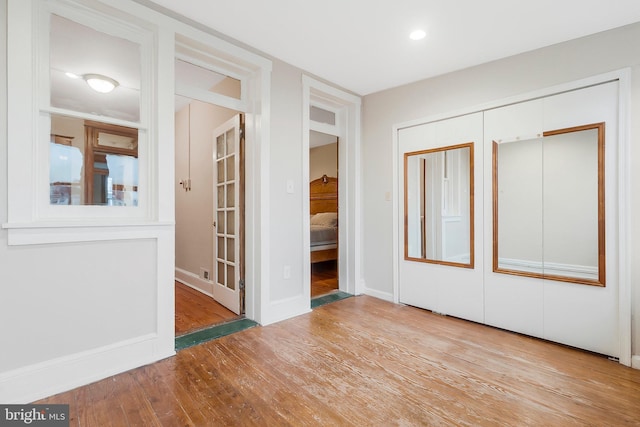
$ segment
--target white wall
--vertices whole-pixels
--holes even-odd
[[[302,299],[303,282],[302,277],[302,256],[300,249],[302,238],[302,185],[309,185],[302,182],[302,113],[301,109],[302,89],[302,71],[275,59],[273,63],[272,86],[271,121],[272,126],[270,167],[271,173],[270,213],[271,223],[270,262],[271,269],[269,302],[274,303],[297,297]],[[291,267],[291,279],[284,279],[284,265]],[[287,180],[293,181],[293,193],[287,193]]]
[[[326,174],[329,177],[338,177],[338,143],[331,143],[333,144],[328,144],[318,147],[311,148],[309,154],[309,180],[312,181],[321,177]]]
[[[640,103],[640,50],[636,47],[640,36],[640,23],[629,26],[556,45],[393,89],[366,96],[363,101],[363,184],[364,252],[363,269],[368,288],[381,292],[393,292],[392,261],[392,204],[385,196],[385,192],[392,192],[392,129],[393,125],[411,120],[452,112],[626,67],[632,67],[631,110],[630,128],[632,156],[629,160],[631,175],[631,260],[637,259],[640,252],[640,223],[632,220],[640,207],[640,156],[636,155],[634,149],[640,142],[640,112],[637,107]],[[633,354],[640,355],[640,264],[632,262],[631,281],[634,286],[634,309]],[[366,231],[376,229],[375,233]]]
[[[3,339],[7,344],[4,351],[0,352],[0,366],[6,371],[132,339],[156,332],[156,303],[155,242],[151,240],[100,242],[50,245],[27,248],[7,247],[4,234],[0,248],[2,287],[12,287],[11,291],[3,290],[0,300],[0,319]]]

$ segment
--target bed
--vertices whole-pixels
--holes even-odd
[[[310,182],[310,233],[311,241],[310,252],[311,264],[338,259],[338,185],[337,178],[329,177],[325,175],[315,180]]]

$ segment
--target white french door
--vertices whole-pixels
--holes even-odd
[[[214,152],[214,210],[215,214],[213,238],[214,244],[214,264],[215,268],[213,293],[214,299],[235,313],[240,315],[242,304],[241,274],[242,266],[241,199],[242,195],[241,188],[241,118],[239,114],[214,130],[215,147]]]

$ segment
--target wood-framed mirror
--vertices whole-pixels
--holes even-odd
[[[474,268],[474,142],[404,153],[404,248],[405,260],[469,268]]]
[[[493,142],[493,272],[605,287],[605,209],[604,122],[548,131],[537,138]]]

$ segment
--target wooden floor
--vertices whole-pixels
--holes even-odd
[[[338,280],[337,261],[327,261],[323,262],[311,264],[311,296],[312,298],[330,293],[338,290]]]
[[[49,398],[37,403],[70,403],[71,426],[206,426],[210,425],[257,426],[405,426],[428,425],[475,426],[605,426],[640,425],[640,371],[625,367],[599,356],[500,330],[360,295],[322,306],[308,314],[264,327],[258,327],[180,351],[177,356]]]
[[[235,313],[218,303],[212,298],[183,284],[175,281],[175,332],[177,337],[186,333],[239,318]]]

